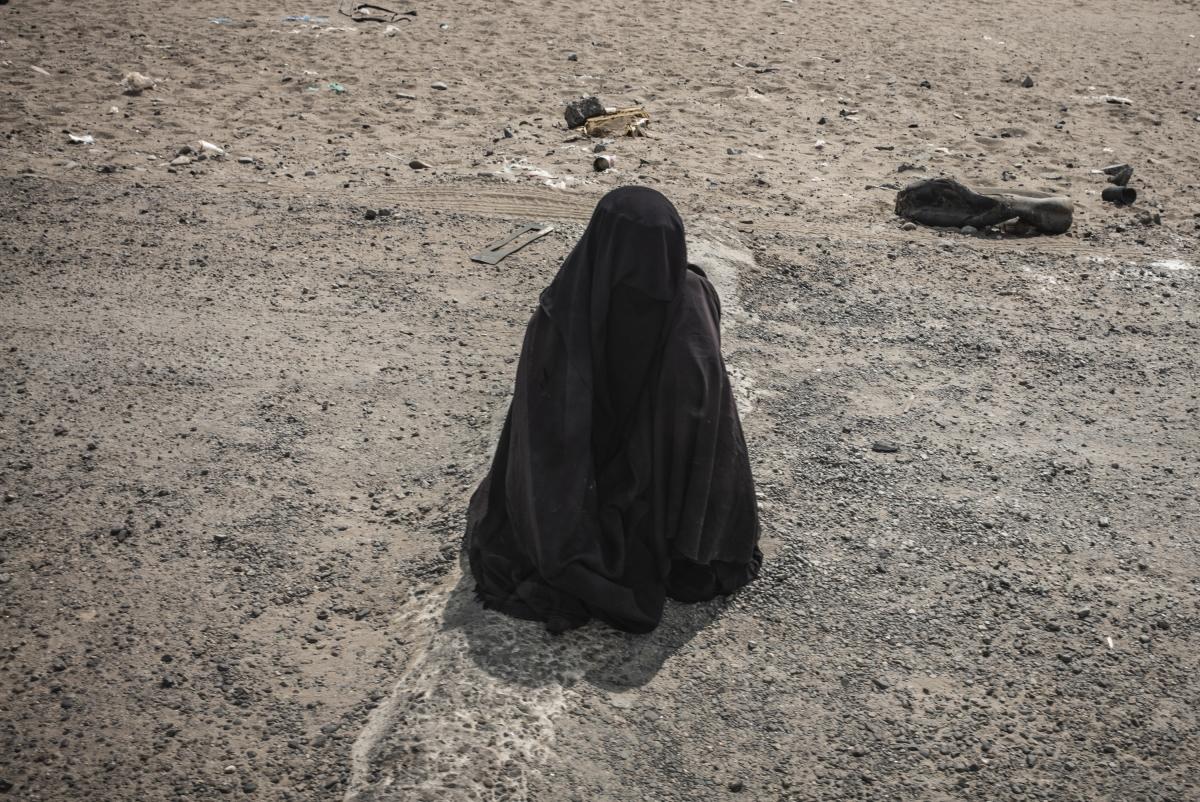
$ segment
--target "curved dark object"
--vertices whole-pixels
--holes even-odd
[[[1126,186],[1134,173],[1133,166],[1122,163],[1107,166],[1103,168],[1103,172],[1107,175],[1107,179],[1109,183],[1119,186]]]
[[[1022,191],[1004,191],[989,189],[975,191],[950,178],[936,178],[918,181],[908,185],[898,193],[895,210],[897,215],[926,225],[962,228],[968,226],[982,229],[1017,217],[1046,234],[1061,234],[1069,229],[1073,219],[1072,202],[1067,198]]]
[[[1137,194],[1136,190],[1130,187],[1124,186],[1112,186],[1105,188],[1102,192],[1102,199],[1109,202],[1119,205],[1127,205],[1131,204],[1136,200]]]

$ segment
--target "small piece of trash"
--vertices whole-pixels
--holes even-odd
[[[328,16],[306,15],[295,15],[285,16],[283,19],[284,22],[317,24],[323,24],[328,22]]]
[[[79,144],[90,145],[95,144],[94,138],[91,134],[77,135],[68,133],[71,144]]]
[[[225,150],[216,144],[203,140],[199,140],[199,149],[203,152],[218,156],[222,156],[226,154]]]
[[[470,257],[472,261],[492,265],[498,264],[502,260],[513,253],[554,230],[554,226],[532,223],[520,228],[514,232],[491,243],[481,252]]]
[[[146,90],[153,88],[156,84],[155,80],[145,75],[138,72],[130,72],[125,74],[121,82],[125,94],[136,95]]]
[[[345,86],[339,83],[335,82],[328,85],[328,89],[334,93],[340,95],[345,93],[348,91]]]
[[[31,65],[31,69],[36,72],[40,74],[48,77],[52,77],[51,73],[39,66]]]
[[[639,106],[620,109],[603,115],[590,117],[583,123],[584,131],[588,137],[599,138],[622,136],[646,136],[645,127],[649,122],[649,116],[644,107]]]
[[[1109,649],[1113,649],[1115,648],[1113,639],[1109,636],[1107,636],[1106,641]]]
[[[223,17],[218,17],[210,18],[209,22],[213,24],[224,25],[234,23],[232,18],[221,16]]]
[[[401,32],[401,28],[395,25],[388,24],[384,31],[384,35],[389,37],[393,37]]]

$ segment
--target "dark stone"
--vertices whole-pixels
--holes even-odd
[[[880,453],[896,453],[900,451],[900,446],[893,442],[880,440],[882,441],[875,441],[871,447],[872,451]]]
[[[1126,186],[1131,178],[1134,171],[1133,167],[1128,164],[1115,164],[1101,168],[1106,175],[1109,183],[1122,187]]]
[[[565,111],[565,119],[569,128],[575,128],[584,124],[588,119],[605,114],[605,108],[599,99],[594,96],[589,96],[567,103]]]

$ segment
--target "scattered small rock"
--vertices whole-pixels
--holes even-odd
[[[1025,88],[1032,88],[1035,84],[1034,80],[1030,75],[1026,75],[1021,82],[1021,86]]]
[[[447,84],[440,81],[431,83],[430,85],[432,89],[440,91],[445,91],[449,88]]]
[[[409,163],[409,167],[415,170],[429,169],[432,166],[425,161],[418,159],[413,158]]]

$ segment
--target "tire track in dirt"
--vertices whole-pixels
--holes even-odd
[[[423,209],[519,219],[571,222],[587,221],[602,193],[584,194],[540,187],[481,188],[464,184],[380,190],[371,194],[374,201],[386,201],[402,208]],[[905,232],[888,222],[862,229],[854,229],[844,224],[816,222],[782,217],[762,217],[758,208],[749,205],[722,215],[723,219],[754,217],[757,222],[747,226],[744,233],[762,236],[776,233],[844,242],[860,242],[891,245],[918,242],[933,243],[943,241],[934,230],[920,229],[916,232]],[[1010,252],[1043,253],[1056,255],[1099,256],[1137,260],[1152,256],[1145,250],[1123,246],[1088,246],[1072,238],[1032,236],[1027,238],[986,239],[978,238],[949,240],[959,246],[986,252]],[[701,220],[712,216],[703,214]]]

